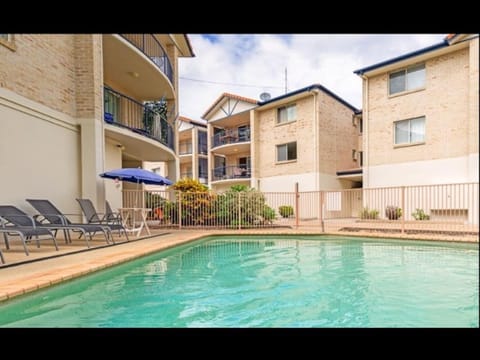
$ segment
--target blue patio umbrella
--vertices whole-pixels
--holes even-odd
[[[111,170],[99,175],[104,178],[114,179],[118,179],[124,181],[136,183],[140,183],[154,185],[172,185],[173,182],[151,171],[139,168],[120,168],[122,169]]]
[[[137,192],[138,190],[138,184],[143,183],[143,184],[158,185],[171,185],[174,183],[172,181],[161,176],[151,171],[139,168],[123,168],[109,171],[100,174],[101,178],[117,179],[128,182],[137,183]],[[135,208],[137,203],[137,199],[135,197]]]

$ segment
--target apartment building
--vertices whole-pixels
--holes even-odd
[[[251,182],[252,176],[251,158],[252,150],[250,126],[251,128],[250,112],[257,104],[257,100],[228,93],[223,93],[207,110],[201,117],[207,121],[208,153],[208,183],[211,189],[218,191],[223,191],[229,188],[233,185],[242,185],[252,186]]]
[[[359,152],[358,143],[359,110],[320,84],[314,84],[266,101],[260,102],[252,113],[252,184],[260,190],[269,192],[274,191],[294,191],[297,184],[299,191],[315,191],[325,189],[341,189],[361,186],[361,170],[357,156]]]
[[[236,184],[243,184],[264,191],[294,191],[297,183],[300,191],[312,191],[322,189],[348,188],[361,186],[362,170],[358,159],[362,149],[358,147],[361,124],[361,112],[357,109],[321,85],[315,84],[263,102],[228,93],[223,93],[203,115],[207,122],[209,141],[209,184],[212,189],[222,191]]]
[[[478,126],[479,112],[479,43],[478,34],[451,34],[440,43],[354,71],[363,78],[363,186],[367,188],[378,187],[478,182],[479,140]]]
[[[207,124],[202,122],[182,116],[179,116],[179,146],[178,151],[180,166],[180,178],[191,178],[199,180],[200,183],[207,185],[208,183],[208,152],[207,129]]]
[[[177,131],[174,125],[178,114],[178,58],[195,56],[185,34],[0,34],[0,116],[3,126],[0,135],[0,166],[3,176],[0,198],[3,203],[13,204],[30,211],[24,198],[50,198],[62,211],[78,213],[75,197],[91,198],[99,209],[103,209],[105,198],[115,207],[122,207],[122,190],[132,185],[102,179],[98,175],[107,170],[124,167],[141,167],[144,161],[165,162],[169,177],[175,181],[179,175],[179,164],[176,152],[178,145]]]

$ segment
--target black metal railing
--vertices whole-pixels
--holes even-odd
[[[192,143],[190,142],[180,142],[179,145],[179,155],[185,155],[192,154]]]
[[[220,180],[250,178],[251,176],[251,168],[244,165],[237,165],[235,166],[227,166],[214,168],[212,171],[212,181],[216,181]]]
[[[173,69],[170,60],[167,55],[166,51],[163,48],[159,41],[151,34],[119,34],[124,38],[150,58],[155,64],[167,77],[172,85],[175,86],[174,82]]]
[[[127,128],[138,134],[145,136],[158,141],[174,151],[174,129],[166,120],[161,117],[159,113],[153,110],[147,106],[129,97],[104,86],[104,121],[108,123]]]
[[[236,129],[227,129],[214,135],[212,138],[213,147],[221,146],[223,145],[232,144],[250,141],[250,130],[249,126],[244,128]]]

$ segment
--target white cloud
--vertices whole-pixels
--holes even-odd
[[[258,87],[248,87],[197,82],[180,79],[180,114],[198,120],[221,93],[228,92],[257,99],[260,93],[267,91],[274,97],[284,94],[284,69],[288,68],[288,90],[292,91],[314,83],[320,83],[356,107],[361,108],[361,79],[353,73],[354,70],[440,42],[446,34],[404,35],[400,34],[388,35],[305,34],[281,35],[236,35],[230,34],[224,35],[219,34],[209,38],[201,35],[189,35],[196,57],[180,59],[180,77],[227,83],[258,85]]]

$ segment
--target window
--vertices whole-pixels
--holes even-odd
[[[357,160],[356,155],[356,150],[354,149],[352,149],[352,157],[353,161],[356,161]]]
[[[296,120],[296,104],[292,104],[287,106],[278,108],[277,111],[277,124],[279,124],[294,121]]]
[[[276,146],[277,150],[277,161],[279,162],[283,161],[296,160],[297,158],[297,143],[295,142],[279,145]]]
[[[109,123],[120,122],[119,116],[120,110],[120,95],[105,87],[104,92],[104,120]]]
[[[153,172],[159,175],[161,175],[161,167],[155,167],[157,168],[153,168],[152,171]]]
[[[358,166],[363,167],[363,151],[359,151],[359,161],[360,159],[359,164],[360,165]]]
[[[198,150],[199,154],[204,154],[205,156],[208,152],[207,145],[207,132],[203,131],[198,131]]]
[[[390,95],[405,91],[421,88],[425,86],[425,64],[419,64],[389,74],[389,91]]]
[[[204,158],[199,158],[198,161],[198,170],[199,178],[203,178],[204,179],[208,178],[208,160]]]
[[[213,181],[221,179],[226,175],[226,159],[223,157],[219,156],[215,156],[214,158]]]
[[[398,121],[394,123],[394,127],[395,135],[394,133],[395,141],[395,145],[402,144],[406,144],[423,142],[425,139],[425,116],[407,120]]]
[[[359,134],[362,134],[363,132],[363,119],[361,116],[358,121],[359,127],[358,126],[359,132]]]
[[[238,127],[238,140],[241,141],[250,141],[250,126],[246,125],[244,125]]]

